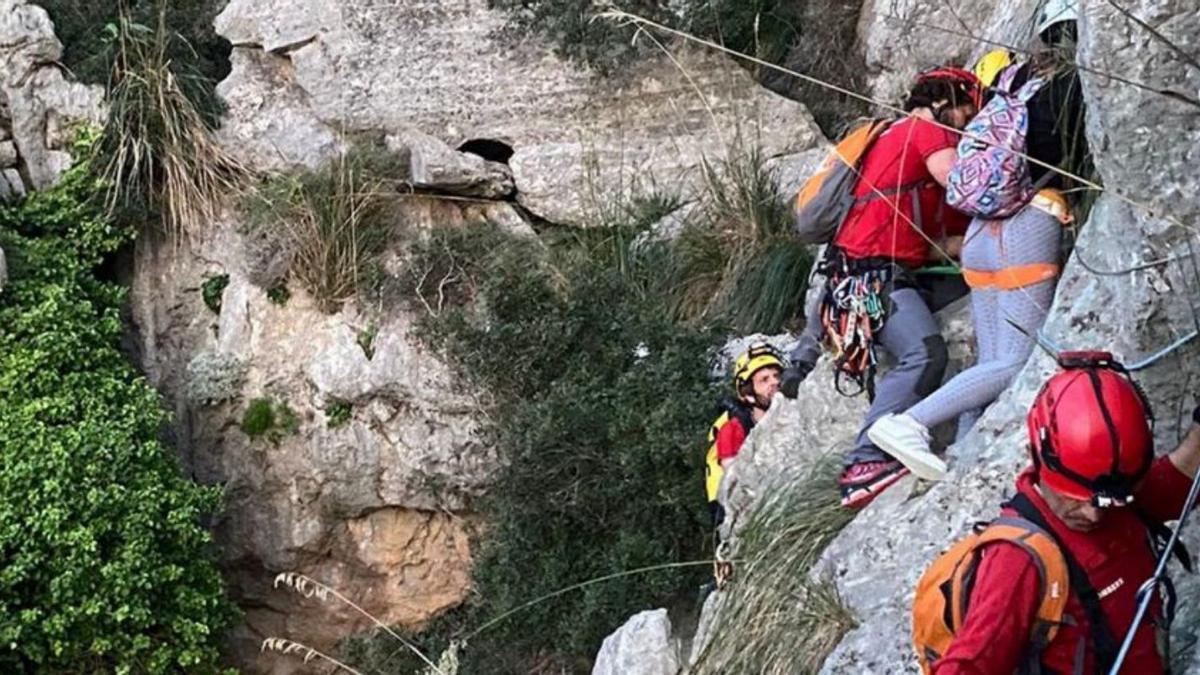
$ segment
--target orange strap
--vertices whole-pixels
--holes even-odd
[[[1047,188],[1037,192],[1030,205],[1056,218],[1062,225],[1069,225],[1074,219],[1067,201],[1060,191],[1053,189]]]
[[[1036,284],[1057,277],[1060,269],[1059,265],[1051,263],[1036,263],[1034,264],[1014,266],[995,271],[970,270],[965,268],[962,271],[965,282],[973,289],[986,289],[1013,290]]]

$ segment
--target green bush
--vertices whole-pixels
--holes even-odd
[[[256,439],[264,437],[276,444],[284,437],[293,433],[298,429],[299,421],[293,410],[284,402],[276,402],[269,398],[262,397],[251,400],[244,411],[240,427],[243,432],[252,439]]]
[[[378,326],[371,325],[366,328],[358,331],[356,341],[369,361],[373,358],[375,352],[374,345],[375,340],[378,334]]]
[[[461,672],[523,673],[552,664],[569,672],[584,672],[602,638],[635,611],[694,596],[705,570],[697,567],[626,576],[573,591],[519,612],[473,636],[468,632],[530,600],[588,580],[644,567],[703,558],[708,539],[702,481],[703,444],[716,392],[708,368],[719,333],[674,322],[653,295],[644,292],[657,272],[655,256],[630,254],[631,232],[617,229],[562,233],[547,252],[534,243],[483,228],[435,231],[409,264],[413,278],[433,281],[413,290],[427,294],[422,305],[437,311],[421,327],[422,335],[445,353],[470,383],[495,397],[491,443],[505,451],[505,465],[481,507],[489,526],[479,548],[474,574],[476,592],[467,607],[446,617],[422,640],[436,655],[449,639],[468,637]]]
[[[229,282],[229,274],[222,274],[207,278],[201,285],[201,295],[204,303],[214,314],[219,314],[221,309],[223,293]]]
[[[148,24],[139,23],[132,13],[120,13],[116,21],[104,28],[113,40],[111,73],[106,92],[107,120],[96,150],[99,158],[95,167],[108,182],[107,205],[130,222],[161,225],[169,234],[178,237],[200,233],[218,218],[219,203],[231,193],[237,193],[250,171],[217,142],[212,133],[214,118],[205,112],[201,86],[208,81],[180,70],[183,56],[177,56],[179,37],[166,23],[168,14],[164,9]]]
[[[353,411],[353,405],[345,401],[334,401],[326,407],[327,428],[333,429],[343,426],[348,423],[351,419]]]
[[[218,669],[218,644],[234,616],[215,565],[210,536],[200,522],[219,508],[220,490],[196,486],[184,477],[175,454],[158,440],[166,417],[156,393],[117,350],[123,330],[119,312],[124,290],[92,274],[103,258],[130,241],[130,234],[105,219],[92,199],[103,189],[82,165],[71,170],[60,188],[32,195],[23,206],[0,208],[0,243],[9,255],[11,280],[0,294],[0,561],[0,670],[7,672],[212,672]]]
[[[269,301],[273,304],[280,307],[286,306],[291,296],[290,292],[286,285],[281,284],[268,289],[266,293]]]
[[[802,304],[813,255],[811,248],[798,242],[793,235],[790,206],[777,194],[775,178],[758,149],[752,148],[731,152],[726,161],[704,164],[705,187],[697,208],[693,211],[676,240],[667,244],[659,281],[664,285],[661,292],[676,317],[693,321],[722,320],[742,332],[776,333],[788,326]]]
[[[391,182],[403,178],[398,157],[361,143],[323,168],[270,176],[242,201],[249,228],[267,236],[291,252],[289,273],[314,299],[321,310],[332,313],[364,287],[364,280],[388,242],[396,225],[395,211],[389,208],[395,196]]]

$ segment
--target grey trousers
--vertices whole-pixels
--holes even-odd
[[[937,389],[942,381],[948,358],[946,346],[930,307],[918,289],[905,287],[890,292],[888,314],[883,328],[876,337],[877,348],[885,351],[893,357],[896,365],[877,378],[875,399],[868,411],[854,445],[844,458],[843,465],[848,466],[865,461],[885,461],[891,458],[870,442],[866,435],[866,429],[885,414],[903,412]],[[814,365],[821,353],[820,298],[814,293],[806,309],[806,325],[799,342],[790,355],[792,362],[803,361]]]
[[[889,311],[883,328],[876,337],[877,348],[883,349],[895,359],[895,365],[877,378],[875,399],[868,410],[854,447],[844,458],[843,465],[848,466],[865,461],[884,461],[892,459],[867,439],[866,429],[885,414],[903,412],[938,388],[942,381],[948,358],[946,345],[933,314],[918,290],[911,288],[902,288],[889,293],[890,304]]]

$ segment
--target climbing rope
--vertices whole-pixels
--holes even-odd
[[[673,28],[639,15],[616,9],[610,9],[597,14],[596,18],[614,21],[619,25],[635,26],[638,30],[637,35],[649,35],[648,29],[673,36],[786,75],[843,95],[904,116],[909,112],[893,104],[862,93],[770,62],[678,29]],[[1012,152],[1016,156],[1021,158],[1031,165],[1036,165],[1094,191],[1109,194],[1114,198],[1152,217],[1158,218],[1171,225],[1193,233],[1196,229],[1168,213],[1166,207],[1137,200],[1125,194],[1021,152]],[[986,143],[985,139],[932,119],[928,123],[962,137]]]

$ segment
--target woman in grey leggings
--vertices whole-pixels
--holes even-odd
[[[977,347],[977,362],[902,414],[881,417],[867,432],[871,441],[920,475],[933,479],[945,472],[945,463],[930,451],[930,431],[933,426],[958,418],[960,431],[968,430],[979,414],[1005,390],[1036,346],[1029,336],[1041,329],[1054,295],[1058,274],[1062,223],[1059,216],[1066,216],[1065,202],[1055,190],[1043,190],[1033,203],[1011,218],[1001,221],[976,220],[970,225],[962,253],[962,266],[969,285]]]

